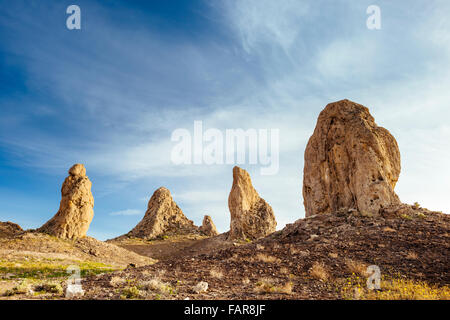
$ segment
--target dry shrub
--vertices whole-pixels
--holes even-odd
[[[280,286],[279,285],[275,285],[273,281],[269,279],[262,279],[256,283],[255,292],[262,294],[278,293],[281,294],[292,294],[293,285],[291,282],[287,282],[284,284]]]
[[[120,298],[123,299],[142,299],[144,295],[143,294],[136,286],[132,286],[130,287],[125,287],[121,292]]]
[[[159,293],[168,294],[174,293],[174,290],[169,284],[162,281],[158,278],[153,278],[153,279],[146,281],[140,283],[140,288],[144,290],[151,291],[155,291]]]
[[[406,259],[411,260],[417,260],[418,258],[418,257],[417,253],[411,251],[409,252],[408,253],[406,257]]]
[[[255,258],[260,261],[267,263],[278,263],[282,261],[279,258],[272,256],[260,253],[258,254],[257,254]]]
[[[127,281],[125,278],[117,277],[119,276],[115,276],[111,278],[110,283],[111,286],[115,287],[124,285]]]
[[[309,272],[312,277],[321,281],[326,282],[330,277],[330,276],[324,264],[323,263],[315,262],[311,268],[310,268]]]
[[[367,264],[357,261],[350,259],[346,259],[345,262],[346,267],[349,272],[353,274],[363,276],[367,276],[367,272],[366,274],[367,268]]]
[[[265,247],[259,244],[257,244],[256,247],[257,250],[264,250],[265,248]]]

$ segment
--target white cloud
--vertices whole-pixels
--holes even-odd
[[[111,216],[128,216],[139,215],[143,215],[143,214],[142,210],[131,209],[127,209],[125,210],[124,210],[113,212],[110,213]]]
[[[262,0],[250,0],[246,1],[228,1],[224,2],[227,17],[234,27],[242,42],[244,49],[250,54],[254,49],[266,45],[272,46],[275,44],[282,48],[287,55],[291,47],[295,42],[299,36],[302,19],[308,12],[309,5],[305,1],[291,0],[280,1]]]

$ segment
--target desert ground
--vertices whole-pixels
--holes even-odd
[[[76,299],[450,299],[449,254],[450,218],[446,214],[429,211],[419,207],[411,206],[406,209],[377,218],[361,216],[358,212],[343,212],[302,219],[267,237],[256,241],[228,242],[224,234],[213,237],[196,236],[185,236],[146,241],[138,239],[116,242],[118,247],[91,239],[80,241],[63,240],[30,232],[20,232],[14,235],[2,233],[0,241],[1,280],[0,293],[3,299],[66,299],[64,294],[68,276],[65,269],[69,264],[81,265],[84,296]],[[381,271],[381,290],[368,290],[366,284],[368,276],[365,271],[369,265],[378,265]],[[197,285],[204,282],[209,285],[205,292]]]

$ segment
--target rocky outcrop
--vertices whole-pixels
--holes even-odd
[[[200,228],[200,232],[208,236],[215,236],[219,234],[215,225],[213,222],[212,218],[208,215],[205,215],[203,220],[202,225]]]
[[[49,234],[61,238],[75,239],[85,237],[94,214],[93,208],[94,206],[94,200],[91,191],[91,182],[87,176],[85,167],[81,164],[75,164],[69,171],[69,175],[63,183],[61,191],[62,197],[59,210],[54,217],[36,231]]]
[[[229,239],[248,239],[252,240],[264,237],[276,230],[276,220],[271,206],[263,199],[257,193],[252,184],[250,176],[246,171],[236,166],[233,169],[233,185],[228,200],[228,204],[231,216]]]
[[[163,187],[161,187],[154,192],[148,204],[148,208],[143,218],[126,236],[130,237],[148,239],[153,239],[164,236],[178,235],[197,234],[199,233],[199,228],[195,226],[193,222],[186,217],[182,211],[174,201],[169,190]]]
[[[305,162],[304,167],[303,194],[306,216],[334,212],[340,209],[355,209],[366,214],[378,214],[380,209],[400,203],[399,199],[394,191],[400,172],[400,154],[396,140],[387,130],[377,125],[366,107],[348,100],[342,100],[328,105],[320,114],[314,132],[307,145],[304,158]]]
[[[19,225],[8,221],[9,222],[0,222],[0,238],[6,237],[4,238],[12,237],[18,234],[23,232],[23,230]]]

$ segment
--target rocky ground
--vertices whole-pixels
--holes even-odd
[[[401,209],[386,211],[382,217],[365,217],[353,210],[315,216],[298,221],[264,239],[246,244],[236,243],[226,248],[213,249],[208,254],[201,250],[196,254],[186,254],[164,258],[156,264],[87,278],[84,282],[87,299],[127,299],[131,298],[150,299],[353,299],[397,299],[401,298],[450,299],[449,252],[450,217],[444,214],[410,206],[403,205]],[[366,290],[367,268],[370,264],[379,266],[382,278],[381,291]],[[204,293],[197,287],[200,282],[208,282],[208,288]],[[185,247],[184,252],[196,247]]]
[[[89,238],[72,242],[60,239],[48,242],[45,235],[25,233],[13,239],[9,237],[0,240],[1,256],[2,261],[18,261],[32,252],[27,258],[35,259],[39,250],[45,259],[77,258],[111,263],[134,263],[123,269],[99,270],[84,274],[82,282],[85,295],[80,299],[450,299],[449,253],[450,217],[442,213],[429,211],[416,206],[403,206],[386,211],[379,217],[363,216],[355,210],[345,210],[331,214],[324,214],[302,219],[267,237],[253,242],[227,242],[227,234],[209,238],[202,236],[183,236],[150,241],[138,239],[116,242],[122,249],[109,243],[101,243],[100,248],[111,246],[115,248],[117,255],[110,253],[109,261],[101,250],[96,255],[89,251],[94,246],[82,244],[97,241]],[[60,289],[49,289],[43,294],[38,294],[32,289],[22,294],[14,294],[14,286],[4,287],[9,293],[4,299],[30,298],[35,299],[64,299],[65,281],[60,281]],[[373,291],[367,289],[368,265],[377,265],[382,273],[381,290]],[[159,259],[157,263],[139,267],[139,259],[147,259],[143,256]],[[51,249],[56,241],[61,242],[59,250]],[[3,283],[11,281],[3,271]],[[140,255],[135,255],[128,250],[134,251]]]

